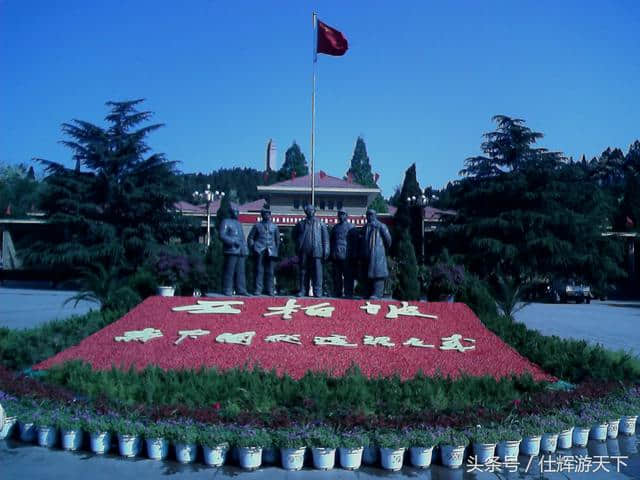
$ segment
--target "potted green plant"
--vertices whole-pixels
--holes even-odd
[[[640,397],[635,397],[632,393],[626,392],[620,401],[619,404],[621,418],[620,427],[620,434],[627,436],[635,436],[637,418],[640,412]]]
[[[40,407],[29,400],[22,400],[15,405],[16,416],[19,429],[20,441],[27,443],[33,443],[37,438],[37,429],[34,422],[35,418],[40,414]]]
[[[409,430],[406,434],[407,442],[409,446],[410,456],[411,462],[414,467],[421,468],[426,468],[431,465],[433,454],[433,449],[437,442],[433,431],[426,427],[422,427]]]
[[[224,464],[232,435],[232,433],[229,429],[219,425],[208,425],[200,429],[198,441],[203,448],[204,462],[210,466],[218,467]]]
[[[282,466],[286,470],[294,471],[302,469],[304,461],[306,437],[305,432],[300,428],[289,428],[276,431],[273,436],[275,445],[280,449]]]
[[[168,252],[161,252],[157,257],[153,265],[155,274],[159,285],[156,290],[160,296],[173,296],[175,293],[175,288],[178,283],[188,279],[190,268],[188,258],[184,255],[176,254]]]
[[[519,427],[523,437],[522,441],[520,445],[520,450],[523,455],[536,456],[540,454],[540,446],[542,435],[545,431],[540,418],[536,416],[522,418]]]
[[[498,428],[498,434],[500,439],[497,446],[497,455],[501,461],[507,461],[507,459],[517,459],[522,439],[522,435],[519,430],[510,425]]]
[[[587,445],[591,427],[595,423],[595,418],[589,413],[588,409],[582,409],[576,413],[575,423],[575,427],[573,431],[572,440],[573,446],[584,447]]]
[[[11,395],[7,394],[4,392],[0,391],[0,402],[3,406],[4,417],[2,422],[0,422],[0,440],[10,437],[15,424],[17,423],[16,410],[17,399]]]
[[[369,441],[366,432],[360,429],[353,429],[340,432],[339,437],[340,446],[338,450],[339,454],[340,464],[344,469],[351,470],[356,470],[360,468],[362,461],[364,447]]]
[[[157,460],[163,460],[167,457],[169,449],[169,441],[171,425],[168,421],[158,421],[156,422],[150,422],[144,425],[143,436],[144,437],[147,451],[147,455],[150,459]]]
[[[254,470],[260,467],[262,456],[262,448],[271,444],[272,440],[270,435],[266,430],[259,428],[251,428],[247,427],[235,432],[233,438],[233,442],[238,451],[238,460],[241,467],[248,470]]]
[[[440,262],[433,266],[430,273],[430,283],[427,289],[428,298],[433,301],[453,301],[456,294],[458,294],[464,282],[465,273],[463,267],[459,265],[455,265],[450,263]]]
[[[331,428],[324,425],[320,425],[311,428],[306,435],[306,445],[311,448],[314,467],[320,470],[332,470],[335,464],[336,450],[340,444],[340,439],[336,432]]]
[[[543,416],[541,420],[541,426],[544,430],[543,435],[542,433],[540,448],[543,453],[555,453],[557,446],[559,436],[564,427],[563,422],[553,415],[549,415],[547,416]]]
[[[53,411],[41,410],[34,416],[33,421],[37,430],[38,444],[41,446],[50,448],[54,447],[57,441],[57,436],[58,430],[56,424],[56,416]]]
[[[438,441],[440,448],[442,461],[443,465],[449,468],[459,468],[462,464],[464,456],[465,447],[469,444],[469,439],[464,433],[451,428],[446,428],[438,437]]]
[[[90,441],[90,448],[93,453],[98,454],[105,454],[110,450],[111,442],[111,435],[112,431],[111,416],[94,414],[94,412],[86,412],[80,415],[81,421],[81,426],[82,430],[89,433]]]
[[[570,449],[572,445],[572,438],[577,419],[575,414],[570,408],[564,408],[557,412],[557,418],[561,425],[561,429],[558,438],[558,448],[563,449]]]
[[[63,410],[56,416],[56,425],[59,429],[61,433],[61,443],[63,449],[73,451],[77,450],[82,446],[83,435],[81,427],[82,424],[80,416],[76,412]]]
[[[591,416],[592,420],[591,428],[589,433],[589,437],[599,442],[604,442],[606,441],[609,424],[610,413],[609,412],[600,401],[593,401],[582,406],[582,410],[588,410],[588,415]]]
[[[477,464],[484,464],[494,457],[497,445],[500,440],[500,436],[498,430],[493,426],[483,426],[477,425],[475,428],[469,429],[466,433],[472,445]]]
[[[362,463],[368,465],[372,465],[378,462],[379,455],[379,450],[378,446],[375,441],[376,435],[376,430],[369,430],[366,435],[366,442],[364,446],[362,457]]]
[[[141,446],[141,436],[144,431],[144,425],[135,417],[116,417],[113,421],[113,430],[117,433],[119,452],[121,456],[128,457],[134,457],[140,454]]]
[[[176,458],[180,463],[190,463],[195,460],[197,452],[197,441],[199,434],[199,426],[195,424],[192,420],[186,419],[180,419],[173,422],[169,422],[167,426],[166,438],[174,445]]]
[[[382,467],[387,470],[393,471],[397,471],[401,469],[403,464],[404,453],[407,446],[408,439],[401,432],[389,431],[381,431],[376,433],[375,440],[380,449],[380,459]]]

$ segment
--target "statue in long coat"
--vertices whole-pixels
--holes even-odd
[[[363,248],[366,273],[369,289],[369,298],[381,298],[384,291],[384,283],[389,274],[387,265],[386,252],[391,245],[392,240],[387,226],[380,222],[377,218],[376,212],[369,208],[366,213],[367,222],[364,228],[363,241]]]

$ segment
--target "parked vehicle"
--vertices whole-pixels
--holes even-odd
[[[547,286],[547,298],[556,303],[566,303],[570,301],[574,301],[577,303],[591,303],[592,295],[590,286],[579,282],[574,279],[563,279],[559,278],[554,280],[549,284]]]

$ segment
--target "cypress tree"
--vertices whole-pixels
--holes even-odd
[[[294,141],[291,147],[289,147],[285,153],[285,160],[281,168],[278,173],[279,180],[287,180],[291,178],[295,172],[296,177],[306,176],[309,172],[305,157],[298,144]]]
[[[397,285],[394,294],[394,298],[401,300],[418,300],[420,297],[420,284],[418,278],[418,265],[414,249],[407,229],[402,229],[399,233],[396,261],[398,265],[398,274]]]

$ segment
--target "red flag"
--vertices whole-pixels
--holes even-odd
[[[317,40],[317,53],[321,53],[334,56],[340,56],[344,55],[348,48],[348,44],[347,40],[341,32],[327,25],[319,20],[317,20],[317,29],[318,33]]]

